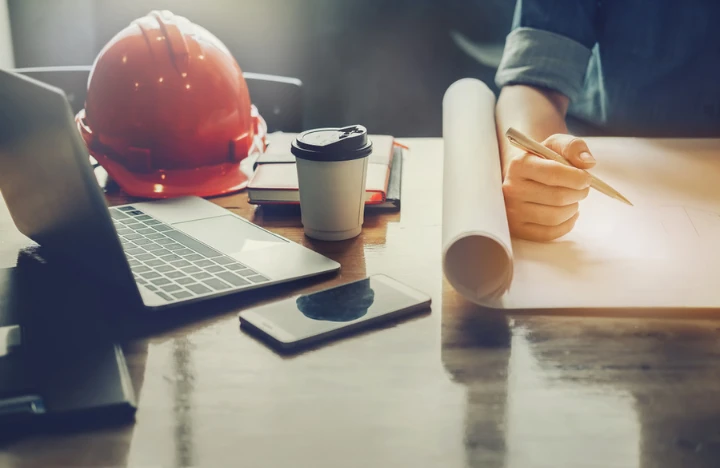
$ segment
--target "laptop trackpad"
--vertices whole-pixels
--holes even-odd
[[[264,249],[286,243],[286,241],[247,222],[232,215],[172,224],[177,229],[182,231],[227,255],[236,256],[246,252]]]

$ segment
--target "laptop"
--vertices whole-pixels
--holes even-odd
[[[339,263],[266,230],[204,199],[191,197],[136,203],[109,208],[91,166],[87,150],[76,128],[68,101],[61,90],[13,72],[0,69],[0,189],[15,224],[20,231],[42,247],[44,254],[91,280],[109,286],[114,298],[121,298],[140,308],[158,310],[248,290],[256,289],[339,270]]]

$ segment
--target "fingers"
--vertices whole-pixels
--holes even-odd
[[[580,138],[571,135],[563,134],[556,134],[547,138],[543,143],[547,147],[563,156],[574,166],[578,168],[585,169],[592,168],[595,164],[595,160],[590,151],[585,141]]]
[[[509,178],[503,186],[504,195],[506,200],[512,200],[522,202],[531,202],[544,205],[557,206],[567,206],[578,202],[586,198],[589,193],[589,187],[579,190],[572,189],[564,187],[551,186],[545,185],[535,181],[527,180],[516,181]]]
[[[582,190],[590,186],[591,178],[588,173],[580,169],[549,160],[527,153],[526,153],[511,160],[508,165],[507,174],[513,177],[517,177],[538,182],[545,185],[557,187],[564,187],[577,190]]]
[[[546,242],[565,235],[572,230],[579,216],[579,202],[588,196],[592,176],[584,170],[593,166],[595,162],[586,143],[581,139],[568,135],[557,134],[547,138],[543,144],[568,160],[571,165],[564,164],[527,153],[519,155],[510,160],[505,170],[503,185],[503,192],[510,230],[513,236],[535,241]]]
[[[506,206],[509,218],[514,219],[522,219],[524,223],[531,223],[551,227],[560,225],[574,216],[578,212],[579,204],[575,203],[564,206],[552,206],[544,205],[528,202],[523,202],[519,203],[511,203]]]
[[[548,226],[531,223],[510,223],[510,229],[511,235],[528,240],[539,242],[547,242],[563,236],[572,230],[579,216],[579,212],[576,212],[571,218],[556,226]]]

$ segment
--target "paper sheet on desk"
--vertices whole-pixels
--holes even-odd
[[[482,82],[467,79],[456,83],[446,93],[443,111],[445,144],[443,218],[443,268],[448,281],[461,294],[473,302],[490,307],[512,309],[647,308],[720,308],[720,140],[655,140],[620,138],[586,139],[599,164],[593,173],[614,186],[634,203],[635,207],[626,206],[593,190],[581,204],[579,220],[571,233],[553,242],[539,243],[510,239],[501,188],[501,176],[494,118],[494,95]]]

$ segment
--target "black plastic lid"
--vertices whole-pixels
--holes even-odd
[[[345,161],[367,157],[372,151],[372,143],[368,138],[366,127],[355,125],[342,128],[324,128],[311,130],[301,133],[291,144],[291,152],[298,158],[317,161]]]

